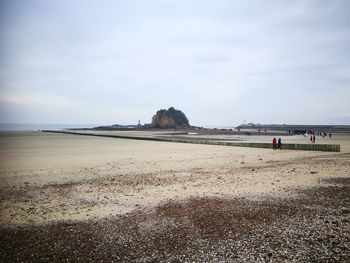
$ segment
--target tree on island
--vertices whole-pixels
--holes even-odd
[[[181,111],[177,110],[173,107],[171,107],[167,110],[163,109],[157,111],[157,112],[152,118],[151,128],[160,128],[164,129],[175,128],[183,128],[190,127],[188,119],[185,114]]]

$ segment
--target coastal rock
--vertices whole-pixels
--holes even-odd
[[[163,129],[176,128],[183,128],[190,127],[188,119],[184,113],[183,112],[172,107],[171,106],[168,110],[162,109],[157,111],[157,112],[152,118],[151,128],[159,128]]]

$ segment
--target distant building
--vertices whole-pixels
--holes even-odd
[[[258,129],[262,130],[277,131],[285,131],[289,133],[300,134],[304,134],[308,131],[319,132],[327,132],[346,133],[350,132],[350,125],[297,125],[275,124],[259,124],[250,123],[246,124],[241,124],[240,126],[236,127],[237,130],[244,129]]]

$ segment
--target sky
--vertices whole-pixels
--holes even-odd
[[[296,124],[350,124],[350,0],[269,1],[193,0],[109,0],[50,0],[0,0],[0,123],[13,123],[137,124],[138,120],[148,124],[157,110],[172,107],[182,110],[187,116],[191,125],[231,127],[246,122],[269,124],[273,123]]]

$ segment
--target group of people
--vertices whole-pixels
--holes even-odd
[[[306,131],[306,134],[305,132],[304,137],[309,137],[307,136],[311,135],[311,138],[312,138],[316,135],[318,136],[322,136],[322,138],[326,137],[327,135],[327,133],[325,132],[318,132],[310,131]],[[329,131],[328,135],[330,139],[332,136],[332,135]],[[313,139],[310,139],[312,140],[313,140]]]
[[[322,138],[326,137],[327,136],[327,133],[323,132],[318,132],[317,135],[322,136]],[[331,133],[328,134],[329,136],[330,139],[331,137]]]
[[[327,137],[327,134],[324,132],[315,132],[317,133],[310,131],[309,131],[303,136],[307,136],[310,135],[310,141],[311,143],[315,143],[316,139],[315,135],[320,136],[322,136],[323,139],[326,135]],[[332,134],[330,133],[328,134],[329,138],[333,137],[332,136]]]
[[[324,137],[327,136],[327,133],[323,132],[316,132],[316,133],[313,131],[307,131],[304,135],[306,138],[309,134],[310,136],[310,143],[314,143],[313,144],[316,142],[316,138],[315,135]],[[273,150],[278,149],[282,149],[282,143],[281,138],[278,138],[278,140],[275,138],[273,138],[272,143],[272,148]],[[329,138],[332,138],[332,134],[329,132],[328,134]]]
[[[272,142],[272,146],[273,150],[277,149],[281,149],[282,147],[282,142],[280,137],[277,142],[276,138],[273,138]]]

